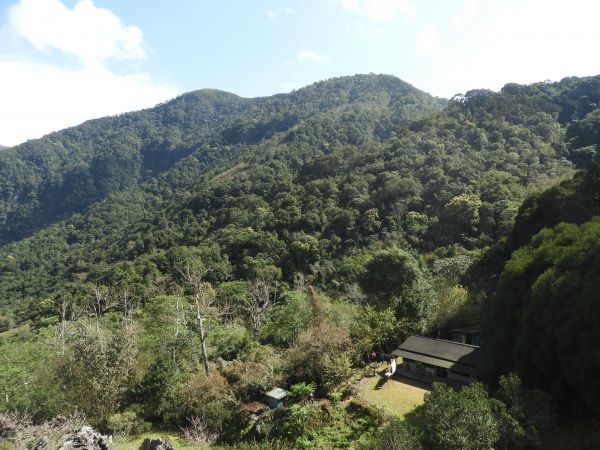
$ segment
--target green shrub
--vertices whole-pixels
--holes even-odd
[[[107,423],[107,428],[114,434],[123,436],[136,435],[150,430],[152,425],[150,422],[144,421],[136,411],[132,410],[128,410],[121,413],[114,414],[109,417]]]

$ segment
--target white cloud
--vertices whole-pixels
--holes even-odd
[[[296,57],[296,61],[300,62],[304,62],[308,61],[313,62],[328,62],[329,58],[326,56],[313,51],[305,50],[297,53]]]
[[[412,21],[416,16],[416,8],[411,4],[409,0],[338,0],[345,9],[356,14],[365,17],[374,22],[385,22],[392,23],[397,21],[401,17],[408,21]]]
[[[57,0],[20,0],[9,10],[7,30],[11,36],[26,40],[45,57],[29,59],[12,55],[0,55],[0,71],[2,78],[0,85],[0,97],[2,101],[0,112],[0,144],[14,145],[66,127],[76,125],[88,119],[149,107],[174,96],[178,92],[174,88],[153,82],[149,74],[137,71],[128,71],[122,60],[144,58],[143,35],[140,29],[134,26],[125,26],[118,17],[108,10],[96,7],[91,0],[81,0],[70,10]],[[75,57],[78,64],[65,66],[56,62],[55,54]],[[109,60],[121,61],[118,74],[108,69],[106,65]]]
[[[459,13],[452,17],[451,22],[454,27],[457,27],[468,21],[473,19],[477,16],[478,10],[478,0],[463,0],[463,6]]]
[[[104,64],[108,58],[127,59],[139,59],[145,56],[143,45],[143,32],[137,27],[123,25],[120,19],[109,10],[96,7],[91,0],[81,0],[70,10],[60,0],[21,0],[11,8],[8,15],[9,25],[16,36],[26,39],[38,50],[44,52],[56,50],[75,57],[87,65]]]
[[[572,0],[568,3],[558,0],[506,0],[506,2],[479,2],[476,21],[463,22],[460,33],[449,35],[448,39],[460,39],[460,43],[444,44],[444,54],[443,69],[438,71],[442,76],[431,79],[431,85],[422,87],[439,95],[451,96],[456,93],[478,88],[500,89],[506,82],[530,83],[548,79],[557,81],[567,76],[584,76],[600,74],[600,60],[594,57],[596,43],[600,41],[600,29],[597,25],[597,19],[600,15],[600,3],[586,0]]]
[[[3,81],[0,85],[0,96],[2,103],[0,110],[0,143],[7,145],[15,145],[29,139],[40,137],[44,134],[78,124],[89,119],[149,107],[174,96],[177,92],[171,88],[155,84],[144,74],[117,75],[102,67],[88,67],[80,69],[68,69],[49,64],[9,59],[0,59],[0,71]]]
[[[272,20],[276,19],[279,16],[288,16],[295,15],[296,11],[292,8],[286,7],[287,8],[282,8],[267,10],[265,12],[266,15]]]
[[[427,25],[419,31],[416,35],[416,41],[417,51],[420,53],[436,53],[439,48],[439,38],[437,29],[432,25]]]

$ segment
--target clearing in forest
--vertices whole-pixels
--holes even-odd
[[[404,420],[410,412],[423,403],[425,394],[429,391],[429,386],[425,384],[402,377],[396,376],[388,380],[379,372],[374,377],[365,377],[357,383],[358,395],[367,402],[382,408],[387,412],[398,416]]]

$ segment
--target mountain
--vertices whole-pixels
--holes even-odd
[[[217,90],[203,90],[186,94],[152,109],[91,121],[12,148],[0,155],[0,178],[4,180],[0,186],[0,242],[7,242],[30,234],[37,229],[75,213],[110,194],[136,186],[164,172],[183,158],[192,156],[202,172],[211,168],[222,160],[236,159],[251,146],[286,131],[295,130],[293,139],[310,143],[311,133],[304,133],[317,121],[322,129],[317,146],[347,144],[356,145],[372,139],[381,140],[389,136],[391,130],[411,120],[441,109],[445,102],[434,98],[393,77],[366,75],[328,80],[291,93],[264,98],[248,99]],[[350,122],[357,127],[351,133],[344,129]]]
[[[234,278],[248,279],[258,276],[291,280],[295,273],[306,273],[332,289],[357,281],[345,265],[349,256],[390,238],[423,252],[457,245],[473,251],[507,235],[526,192],[570,175],[575,153],[566,137],[573,118],[585,118],[600,98],[600,78],[573,79],[527,86],[507,85],[501,92],[471,91],[441,109],[443,103],[390,76],[365,75],[328,80],[285,95],[256,99],[245,99],[218,91],[197,91],[147,111],[93,121],[11,149],[2,155],[3,240],[8,243],[0,249],[0,291],[3,307],[23,318],[38,315],[33,304],[83,277],[111,282],[110,267],[126,264],[145,272],[143,283],[150,283],[156,271],[167,270],[166,254],[178,246],[203,245],[228,258]],[[23,240],[13,240],[53,222],[50,226]]]
[[[387,420],[357,397],[339,409],[349,378],[364,370],[372,351],[390,354],[402,336],[417,334],[449,338],[453,328],[482,324],[485,387],[477,383],[457,392],[438,385],[415,412],[425,442],[436,448],[439,435],[450,436],[442,411],[468,443],[485,436],[483,448],[547,448],[554,439],[553,404],[578,427],[578,436],[595,435],[593,418],[598,417],[598,308],[600,236],[599,207],[600,77],[568,78],[557,83],[506,84],[502,91],[472,90],[447,101],[431,97],[396,78],[373,74],[327,80],[288,94],[250,100],[216,90],[195,91],[148,110],[92,121],[0,153],[0,360],[1,410],[30,411],[38,421],[79,410],[103,430],[147,429],[150,423],[177,430],[199,416],[199,431],[214,431],[223,443],[260,440],[289,448],[299,441],[306,448],[350,447],[399,435],[406,447],[418,448],[418,437],[398,423],[385,425],[388,434],[370,433]],[[249,420],[247,414],[273,385],[291,388],[293,406]]]

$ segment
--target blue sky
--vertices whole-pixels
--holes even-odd
[[[600,62],[596,48],[600,38],[600,2],[591,0],[311,0],[0,0],[0,144],[13,145],[92,118],[148,107],[186,91],[209,87],[226,90],[244,96],[259,96],[288,91],[329,77],[368,72],[393,74],[434,95],[448,97],[475,88],[499,89],[507,82],[527,83],[573,75],[579,76],[600,74]]]

